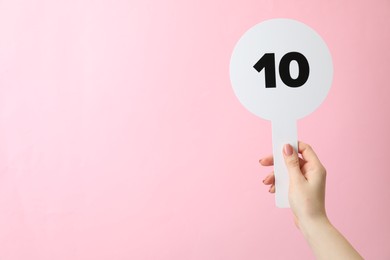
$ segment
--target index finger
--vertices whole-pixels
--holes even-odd
[[[298,152],[303,155],[302,156],[305,161],[312,162],[320,163],[320,161],[311,146],[307,144],[300,141],[298,143]]]

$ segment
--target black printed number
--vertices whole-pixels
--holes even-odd
[[[305,84],[309,76],[309,70],[310,72],[309,64],[305,56],[298,52],[289,52],[282,57],[280,61],[279,68],[279,73],[280,77],[284,84],[290,87],[295,88],[300,87]],[[256,71],[260,73],[264,68],[265,82],[265,88],[275,88],[276,86],[275,53],[265,53],[257,63],[253,66]],[[299,71],[297,78],[292,78],[290,72],[290,64],[292,61],[296,61],[298,65]]]

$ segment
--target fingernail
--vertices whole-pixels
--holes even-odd
[[[261,163],[262,159],[259,159],[259,163]]]
[[[293,154],[293,149],[291,145],[290,144],[286,144],[284,147],[284,151],[285,155],[290,156]]]

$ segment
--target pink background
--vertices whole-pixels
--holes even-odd
[[[390,146],[390,93],[389,80],[390,58],[390,2],[386,0],[367,1],[347,0],[309,1],[255,0],[226,1],[218,0],[116,1],[64,0],[52,1],[2,0],[0,4],[0,260],[29,259],[57,260],[66,259],[171,259],[222,259],[313,259],[313,254],[294,225],[291,211],[274,208],[274,198],[260,182],[270,170],[259,167],[258,159],[271,152],[271,124],[248,113],[234,96],[229,80],[229,59],[235,43],[248,28],[268,18],[293,18],[308,24],[322,35],[332,52],[335,70],[334,83],[327,99],[316,112],[299,121],[299,138],[313,145],[328,170],[327,197],[328,216],[366,259],[390,259],[390,189],[389,154]]]

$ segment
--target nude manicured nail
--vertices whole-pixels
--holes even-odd
[[[293,154],[293,149],[291,145],[290,144],[286,144],[284,147],[284,151],[285,155],[289,156]]]

